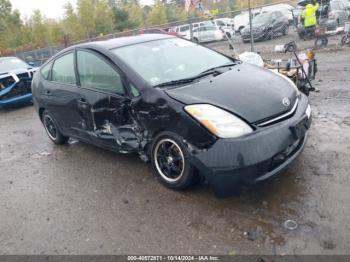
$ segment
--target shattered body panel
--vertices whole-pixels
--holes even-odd
[[[307,131],[311,124],[311,120],[305,113],[308,105],[308,101],[305,95],[302,95],[298,108],[294,115],[289,119],[267,127],[257,129],[254,135],[248,135],[244,137],[233,139],[219,139],[209,150],[196,152],[192,153],[192,162],[206,177],[214,189],[215,193],[220,197],[230,195],[240,184],[255,184],[271,178],[283,171],[302,151],[307,139]]]
[[[32,100],[31,87],[31,83],[32,79],[35,69],[25,69],[21,70],[17,70],[14,72],[2,74],[0,76],[0,107],[12,106],[23,103],[29,102]]]

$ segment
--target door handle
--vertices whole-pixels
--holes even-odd
[[[78,107],[84,109],[88,108],[89,107],[88,103],[85,98],[80,98],[77,103],[78,103]]]
[[[77,101],[82,104],[87,104],[87,102],[85,98],[81,98]]]

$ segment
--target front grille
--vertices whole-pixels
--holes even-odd
[[[21,73],[22,74],[17,74],[17,77],[21,80],[26,80],[32,78],[32,76],[30,72],[28,71],[29,72]]]
[[[27,73],[27,78],[26,80],[22,80],[15,85],[15,87],[13,87],[11,91],[1,96],[0,95],[0,100],[7,100],[16,97],[25,95],[29,93],[31,93],[31,79],[28,78],[28,74]]]
[[[264,120],[263,122],[259,122],[255,124],[259,127],[264,127],[280,122],[285,120],[293,116],[296,110],[298,105],[299,99],[297,98],[292,108],[292,109],[287,112],[277,116],[270,119]]]

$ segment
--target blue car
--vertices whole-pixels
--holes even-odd
[[[21,104],[28,103],[32,101],[31,85],[32,79],[36,69],[31,66],[23,61],[15,57],[0,57],[0,108],[12,106],[16,106]]]

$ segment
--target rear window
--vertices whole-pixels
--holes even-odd
[[[180,32],[188,31],[190,29],[189,26],[185,26],[180,28]]]
[[[50,62],[41,69],[41,73],[44,79],[47,80],[51,80],[49,79],[50,77],[51,70],[52,64],[52,62]]]
[[[68,84],[75,84],[76,80],[75,76],[74,63],[74,57],[73,53],[69,53],[67,54],[62,56],[55,60],[52,70],[52,81]]]

